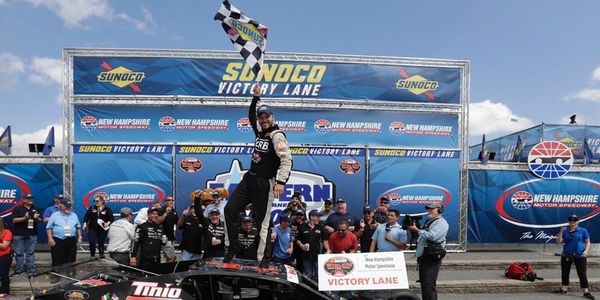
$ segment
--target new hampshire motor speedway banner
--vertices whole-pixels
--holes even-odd
[[[581,219],[580,226],[586,228],[590,234],[591,242],[596,243],[600,241],[600,220],[597,216],[600,212],[598,203],[600,192],[600,174],[596,172],[572,172],[557,179],[541,179],[526,171],[469,170],[469,182],[468,241],[478,243],[545,243],[554,242],[560,226],[568,226],[567,217],[572,214],[577,214]]]
[[[265,91],[263,97],[283,98],[369,99],[385,101],[460,104],[461,71],[457,68],[412,67],[396,65],[389,65],[284,61],[265,61],[260,79]],[[74,57],[73,67],[74,71],[73,94],[80,95],[161,95],[244,97],[252,97],[251,87],[255,82],[255,76],[248,65],[241,60],[163,57],[159,58],[141,57]]]
[[[7,220],[11,220],[11,212],[16,205],[22,204],[21,196],[30,193],[34,196],[34,206],[38,207],[43,212],[48,207],[54,204],[53,199],[56,195],[62,193],[63,175],[62,164],[47,164],[35,163],[33,164],[0,164],[0,216]],[[46,242],[45,226],[38,226],[38,237],[40,242]]]
[[[297,191],[301,193],[303,199],[307,204],[307,210],[316,209],[321,209],[324,200],[328,198],[342,198],[347,201],[349,210],[357,216],[362,216],[361,212],[365,202],[365,150],[356,148],[296,147],[292,147],[293,163],[293,169],[283,195],[274,201],[272,208],[273,221],[278,224],[280,214],[287,206],[293,193]],[[196,189],[227,187],[231,196],[249,167],[253,147],[245,146],[215,146],[215,145],[176,146],[176,173],[177,209],[181,211],[191,204],[189,194]]]
[[[459,230],[459,215],[460,151],[437,150],[389,149],[370,149],[369,162],[369,194],[370,204],[376,207],[381,197],[385,196],[390,199],[392,207],[398,208],[402,216],[409,215],[427,217],[425,206],[435,202],[441,202],[445,207],[443,215],[450,225],[447,237],[448,242],[457,242]],[[423,225],[425,220],[421,220],[420,224]]]
[[[133,143],[212,143],[249,143],[255,138],[248,118],[248,107],[134,106],[75,106],[74,130],[75,142],[106,143],[122,142]],[[456,114],[422,112],[335,110],[302,110],[275,108],[276,122],[286,134],[291,144],[332,145],[330,144],[361,146],[367,145],[438,148],[443,149],[458,149],[458,118]]]
[[[155,201],[162,202],[166,195],[172,194],[172,158],[173,146],[143,145],[74,145],[74,203],[76,213],[82,218],[88,208],[93,205],[94,196],[101,195],[108,199],[107,204],[117,216],[121,207],[130,207],[136,214],[142,207],[147,207]]]

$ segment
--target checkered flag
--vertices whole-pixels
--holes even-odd
[[[268,28],[257,21],[250,18],[245,15],[238,9],[225,0],[222,4],[214,19],[220,21],[226,33],[230,38],[235,47],[239,50],[241,55],[257,77],[262,67],[266,43]]]

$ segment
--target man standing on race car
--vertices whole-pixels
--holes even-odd
[[[240,213],[248,203],[252,203],[259,234],[259,243],[257,249],[257,258],[260,262],[260,267],[266,267],[270,261],[271,255],[270,226],[269,228],[271,208],[274,198],[279,198],[284,192],[284,186],[289,178],[292,166],[292,158],[287,139],[285,135],[274,122],[273,110],[268,105],[261,105],[256,109],[257,103],[260,99],[261,89],[257,83],[252,90],[254,95],[249,110],[249,120],[256,137],[250,169],[245,175],[225,207],[226,245],[227,249],[224,261],[229,263],[242,247],[237,239],[240,226]],[[256,125],[260,125],[260,130]]]

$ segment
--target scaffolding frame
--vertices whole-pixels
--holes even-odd
[[[273,98],[264,97],[265,100],[275,99],[273,106],[288,108],[316,109],[374,110],[446,113],[458,116],[459,149],[439,149],[443,150],[460,150],[459,187],[459,244],[448,245],[451,251],[466,251],[467,245],[468,161],[469,157],[468,138],[468,107],[470,95],[470,62],[466,60],[434,59],[426,58],[351,55],[271,52],[266,54],[265,60],[323,63],[339,63],[418,67],[452,68],[461,70],[460,104],[441,104],[382,101],[367,99],[345,99]],[[249,99],[245,97],[222,96],[204,97],[174,95],[168,96],[128,95],[103,96],[95,95],[73,95],[73,57],[162,57],[241,60],[237,51],[141,49],[127,49],[109,48],[105,49],[79,48],[65,48],[62,55],[63,85],[62,93],[63,113],[63,147],[64,195],[71,197],[73,192],[73,181],[74,105],[144,105],[153,106],[168,105],[227,106],[236,107],[247,106]],[[374,147],[365,144],[366,150]],[[162,143],[170,145],[177,145],[177,143]]]

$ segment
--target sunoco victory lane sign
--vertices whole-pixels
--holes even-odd
[[[319,291],[327,291],[360,290],[405,289],[409,289],[405,260],[403,252],[396,252],[357,253],[343,254],[323,254],[318,256],[319,276]]]

